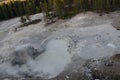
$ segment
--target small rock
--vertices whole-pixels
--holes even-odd
[[[104,60],[104,65],[108,67],[113,66],[113,62],[110,60],[106,60],[105,62]]]
[[[66,78],[69,79],[69,76],[66,75]]]
[[[94,79],[97,80],[101,80],[99,79]]]
[[[118,30],[120,30],[120,21],[114,21],[114,23],[112,23],[113,27],[117,29]]]
[[[114,44],[110,43],[108,44],[107,45],[107,46],[113,48],[117,48]]]

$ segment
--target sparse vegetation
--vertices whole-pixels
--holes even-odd
[[[22,24],[26,24],[31,22],[30,16],[28,15],[24,15],[26,16],[21,16],[20,21]]]
[[[39,19],[31,20],[30,16],[28,15],[24,16],[21,16],[20,21],[22,23],[19,27],[19,28],[27,26],[31,24],[35,24],[41,21],[41,19]]]

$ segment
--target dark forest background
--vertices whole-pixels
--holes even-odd
[[[30,15],[42,12],[46,14],[46,16],[50,16],[50,12],[53,12],[55,16],[59,17],[60,18],[65,18],[69,16],[74,15],[77,13],[81,12],[92,11],[99,12],[101,14],[104,12],[108,13],[115,10],[119,10],[120,8],[120,0],[21,0],[23,1],[17,0],[9,0],[6,2],[0,2],[0,21],[3,20],[4,20],[20,16],[26,15]]]

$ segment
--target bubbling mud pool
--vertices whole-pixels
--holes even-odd
[[[0,67],[0,72],[4,71],[5,73],[15,75],[19,75],[19,73],[23,75],[24,74],[32,75],[41,77],[46,78],[52,78],[56,76],[64,70],[64,69],[67,65],[68,64],[69,64],[71,60],[71,56],[67,50],[68,48],[68,41],[66,40],[52,40],[48,42],[46,46],[46,51],[41,54],[34,60],[29,61],[25,64],[20,67],[16,66],[13,66],[8,63],[1,64]]]

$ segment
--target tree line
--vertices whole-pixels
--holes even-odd
[[[18,1],[11,0],[13,1],[10,1],[6,3],[0,3],[0,20],[3,20],[19,16],[28,15],[29,15],[41,12],[41,11],[48,17],[52,16],[51,15],[51,12],[53,13],[52,15],[56,16],[60,18],[64,18],[74,15],[79,12],[94,11],[98,12],[102,14],[104,12],[108,12],[120,9],[120,0],[26,0],[22,1],[16,0]]]
[[[0,20],[10,19],[11,18],[25,15],[29,15],[41,12],[41,9],[39,5],[40,3],[39,2],[41,1],[37,0],[27,0],[21,1],[17,0],[13,1],[15,0],[10,0],[7,2],[1,2],[0,5]]]
[[[54,14],[60,18],[64,18],[69,17],[76,14],[77,13],[81,12],[92,11],[99,12],[101,14],[104,12],[108,13],[115,10],[119,10],[120,8],[120,0],[48,0],[48,2],[44,1],[42,5],[43,5],[43,7],[42,11],[45,12],[46,16],[49,16],[49,12],[51,11],[55,13]]]

